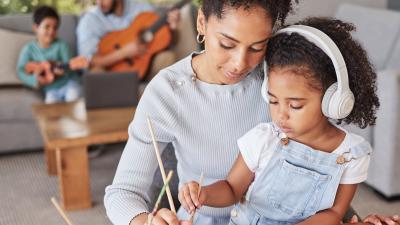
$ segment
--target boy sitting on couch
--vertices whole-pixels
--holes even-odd
[[[60,18],[55,9],[47,6],[41,6],[34,11],[33,18],[33,29],[36,35],[36,39],[26,44],[21,51],[17,65],[17,72],[18,76],[25,85],[34,88],[39,88],[44,92],[45,98],[45,103],[51,103],[68,101],[72,101],[78,99],[80,95],[80,79],[76,73],[68,69],[62,69],[61,64],[70,65],[71,53],[67,43],[57,37],[57,32],[60,22]]]

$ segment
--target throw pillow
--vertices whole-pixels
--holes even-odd
[[[17,61],[21,50],[24,45],[35,38],[35,36],[31,34],[24,33],[12,31],[5,29],[0,29],[0,50],[1,48],[0,57],[0,85],[21,85],[22,83],[17,76],[16,67]]]

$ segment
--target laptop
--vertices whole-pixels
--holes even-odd
[[[116,73],[104,72],[91,72],[83,75],[83,89],[85,100],[85,104],[87,109],[107,108],[124,107],[136,106],[138,102],[138,96],[139,80],[137,74],[133,72]]]

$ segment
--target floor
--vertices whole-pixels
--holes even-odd
[[[44,158],[41,152],[29,153],[0,156],[0,225],[44,225],[65,224],[61,217],[51,203],[49,199],[53,196],[58,197],[58,182],[57,177],[49,177],[46,172],[44,162]],[[123,144],[108,146],[102,154],[91,158],[90,163],[91,188],[94,207],[90,209],[73,212],[68,212],[68,214],[75,225],[111,225],[110,221],[107,219],[102,201],[104,194],[104,188],[112,181],[118,161],[122,151]],[[366,185],[361,185],[353,202],[353,206],[361,216],[365,216],[370,213],[393,214],[400,214],[400,201],[387,202]]]
[[[394,215],[400,215],[400,200],[392,201],[386,201],[382,196],[378,194],[371,188],[367,185],[360,185],[358,189],[355,197],[353,200],[352,204],[355,209],[361,216],[365,216],[371,213],[379,214]]]

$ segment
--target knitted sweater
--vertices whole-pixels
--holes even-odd
[[[32,88],[36,88],[39,87],[38,81],[34,75],[25,73],[25,66],[27,63],[32,61],[35,62],[50,61],[48,60],[66,63],[72,58],[72,54],[66,42],[60,39],[56,39],[48,48],[42,48],[38,45],[37,40],[34,40],[25,45],[21,51],[17,64],[17,74],[18,76],[24,84]],[[67,84],[68,81],[72,79],[76,80],[80,79],[76,73],[71,71],[66,71],[64,75],[58,78],[52,83],[43,87],[43,90],[46,91],[53,89],[57,89]]]
[[[237,139],[261,122],[271,121],[269,115],[267,103],[261,98],[261,86],[263,78],[262,70],[258,67],[243,80],[235,85],[224,85],[210,84],[196,79],[191,64],[192,58],[197,54],[194,53],[160,72],[147,86],[137,107],[134,118],[129,127],[129,138],[122,155],[112,184],[106,188],[105,205],[108,217],[116,225],[128,225],[133,218],[139,214],[149,210],[147,205],[151,198],[147,193],[158,165],[146,119],[151,118],[156,138],[161,152],[168,143],[172,143],[177,159],[177,168],[180,185],[193,180],[198,180],[202,171],[204,172],[204,186],[226,177],[238,154]],[[201,215],[212,217],[228,217],[230,208],[213,208],[204,206],[197,212]],[[197,224],[203,224],[200,220]]]

